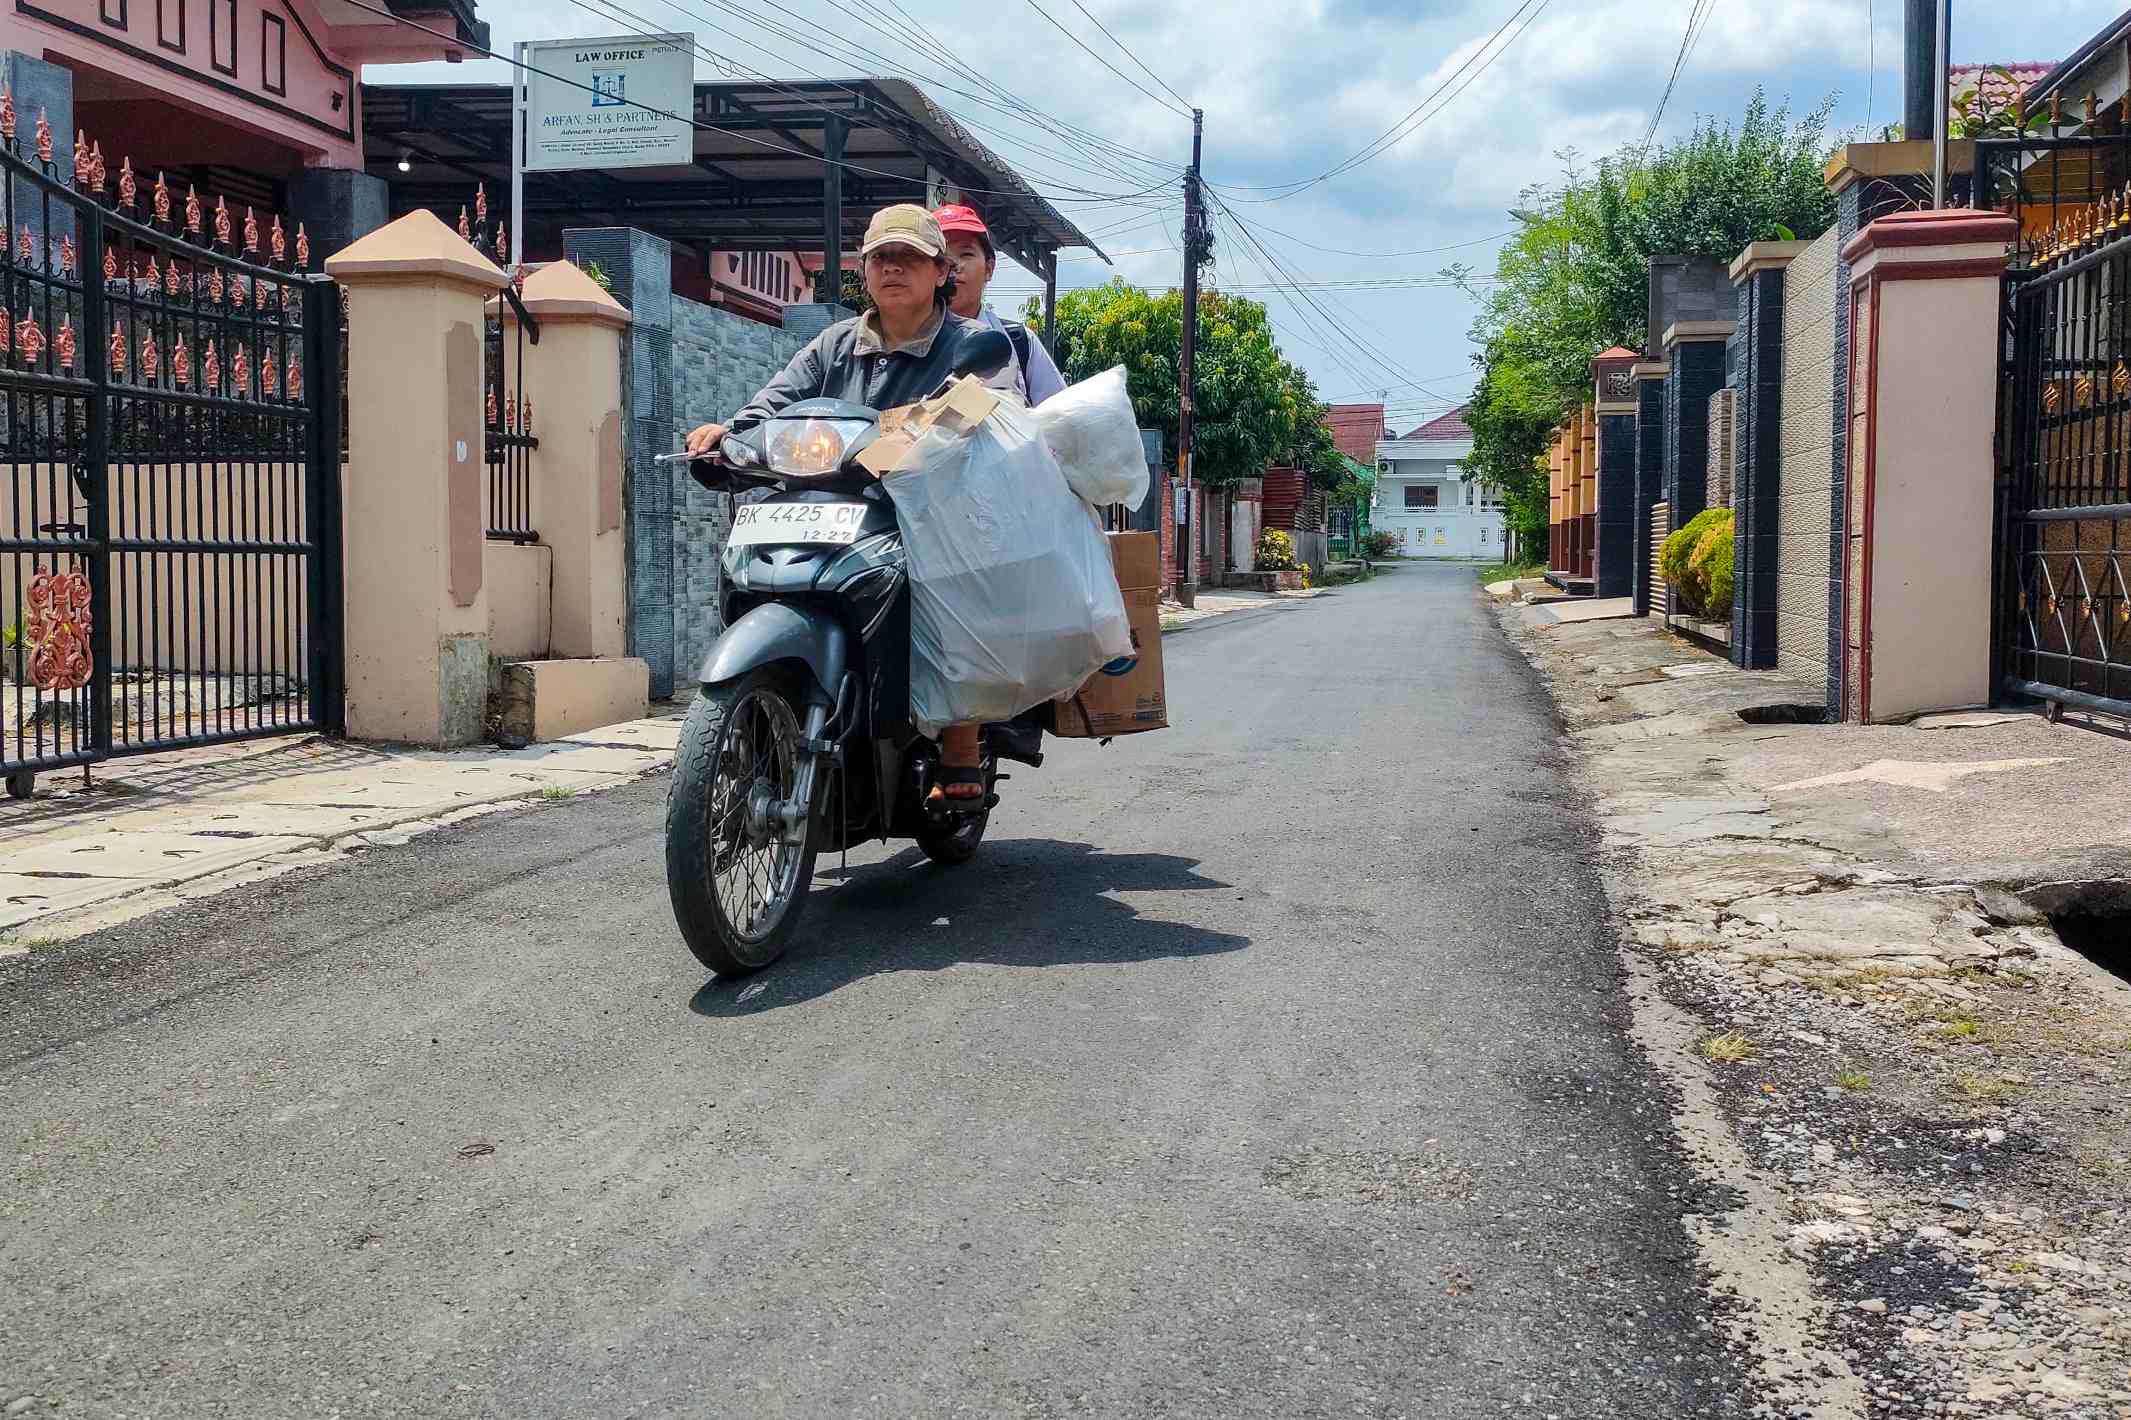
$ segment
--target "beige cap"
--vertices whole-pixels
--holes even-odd
[[[893,245],[907,246],[935,259],[942,257],[945,249],[941,229],[935,217],[924,208],[915,204],[903,203],[883,208],[873,216],[866,231],[861,251],[863,257],[882,247]]]

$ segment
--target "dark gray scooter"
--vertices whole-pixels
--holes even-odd
[[[986,726],[982,739],[985,793],[966,807],[943,810],[926,803],[938,769],[937,745],[911,722],[909,587],[894,503],[856,457],[879,435],[877,410],[837,400],[810,400],[723,441],[715,455],[690,462],[691,475],[712,490],[769,489],[769,497],[737,504],[722,566],[724,632],[700,673],[701,691],[684,724],[667,814],[667,878],[677,923],[697,959],[722,976],[742,975],[766,967],[785,951],[805,904],[817,855],[869,839],[911,838],[937,863],[957,865],[973,857],[986,831],[1001,759],[1041,765],[1042,710],[1009,725]],[[988,331],[972,339],[954,374],[990,375],[1012,358],[1007,336]]]

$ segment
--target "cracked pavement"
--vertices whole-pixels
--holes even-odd
[[[1607,845],[1604,876],[1623,925],[1636,1039],[1676,1092],[1674,1122],[1706,1182],[1735,1190],[1711,1217],[1687,1219],[1720,1293],[1738,1298],[1728,1337],[1764,1382],[1763,1414],[1805,1417],[2131,1417],[2131,1089],[2131,985],[2067,948],[2045,915],[2079,902],[2104,911],[2131,906],[2131,744],[2108,726],[2056,725],[2026,714],[1957,713],[1892,727],[1782,723],[1784,707],[1818,702],[1818,691],[1772,674],[1739,672],[1640,619],[1559,621],[1532,607],[1497,609],[1508,634],[1548,678]],[[2088,945],[2122,972],[2131,966],[2123,918]]]

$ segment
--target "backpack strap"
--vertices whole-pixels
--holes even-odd
[[[1028,368],[1030,352],[1030,332],[1024,323],[1001,318],[1001,324],[1009,339],[1025,378]]]

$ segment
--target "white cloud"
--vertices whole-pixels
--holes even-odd
[[[1314,248],[1406,252],[1497,233],[1519,190],[1558,176],[1557,150],[1574,147],[1587,161],[1639,139],[1676,58],[1691,0],[1559,0],[1438,114],[1384,155],[1282,202],[1243,202],[1332,167],[1397,122],[1476,51],[1516,7],[1517,0],[1168,0],[1082,0],[1136,57],[1207,112],[1207,168],[1249,223],[1293,233],[1302,243],[1265,234],[1284,264],[1310,282],[1429,275],[1458,257],[1485,261],[1488,248],[1376,261]],[[1733,119],[1754,85],[1801,110],[1838,91],[1837,124],[1863,126],[1869,90],[1876,122],[1891,121],[1900,105],[1900,10],[1893,0],[1800,0],[1759,8],[1718,0],[1667,105],[1664,133],[1681,132],[1699,113]],[[1188,150],[1189,121],[1171,110],[1169,93],[1064,0],[1034,1],[1161,100],[1147,96],[1074,45],[1021,0],[978,11],[943,0],[899,0],[965,63],[1042,112],[1180,166]],[[710,0],[621,0],[655,26],[695,29],[701,42],[774,77],[908,71],[1012,163],[1078,188],[1121,192],[1150,185],[1156,173],[945,92],[938,61],[916,55],[819,0],[790,0],[761,14],[805,36],[737,46],[709,26],[760,34]],[[1463,369],[1471,304],[1455,291],[1327,292],[1319,298],[1352,339],[1296,316],[1287,297],[1272,300],[1276,328],[1328,394],[1362,394],[1355,370],[1373,357],[1425,377]],[[1956,59],[2045,60],[2063,57],[2106,18],[2086,0],[2043,0],[2003,12],[1965,12],[1956,33]],[[1118,272],[1157,286],[1174,280],[1175,201],[1068,205],[1063,210],[1118,253]],[[485,0],[499,49],[518,39],[624,32],[630,23],[599,18],[571,0]],[[503,65],[475,63],[372,70],[370,80],[501,81]],[[1256,261],[1223,227],[1218,277],[1232,286],[1262,283]],[[862,66],[847,57],[813,53],[816,31],[882,58]],[[1067,285],[1103,280],[1111,270],[1095,263],[1062,266]],[[892,30],[903,24],[892,7],[862,10]],[[1470,381],[1428,381],[1453,394]],[[1408,389],[1394,399],[1431,399]]]

